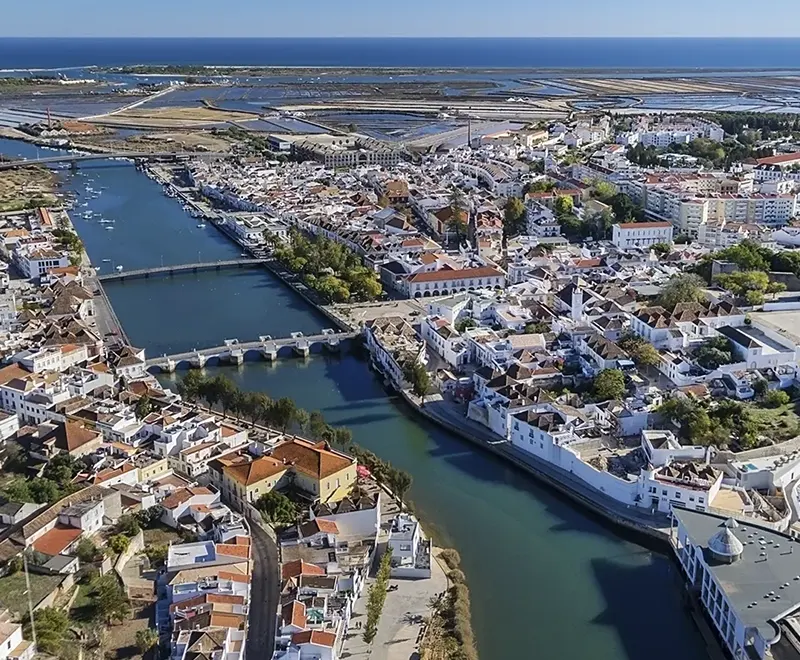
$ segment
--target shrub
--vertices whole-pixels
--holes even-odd
[[[454,549],[447,548],[441,551],[440,557],[451,570],[456,568],[460,565],[461,559],[459,553]]]
[[[790,399],[789,395],[786,392],[778,390],[772,390],[765,395],[764,400],[764,406],[771,408],[778,408],[789,403]]]
[[[130,539],[123,534],[118,534],[111,537],[108,541],[108,546],[115,554],[120,554],[129,548],[130,544]]]
[[[456,583],[461,584],[465,582],[465,576],[463,572],[459,569],[453,569],[448,572],[447,576],[450,581],[455,584]]]

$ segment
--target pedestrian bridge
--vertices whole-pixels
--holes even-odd
[[[263,265],[266,260],[253,258],[241,258],[239,259],[192,263],[116,272],[100,275],[96,278],[101,282],[122,281],[134,279],[140,279],[166,275],[169,276],[184,273],[195,273],[207,271],[217,271],[236,268],[242,268]]]
[[[94,153],[90,154],[80,153],[72,153],[56,156],[32,159],[19,159],[0,162],[0,170],[4,170],[32,166],[55,164],[66,162],[75,163],[87,161],[117,159],[130,159],[173,160],[185,158],[217,158],[230,157],[230,153],[196,152],[112,152],[108,153]]]
[[[352,339],[358,336],[359,332],[338,332],[332,329],[324,329],[321,334],[309,336],[296,332],[289,337],[276,339],[268,335],[262,336],[256,341],[241,342],[237,339],[227,339],[223,345],[152,358],[146,361],[146,368],[151,369],[158,369],[164,372],[171,373],[180,368],[203,368],[210,359],[235,364],[242,364],[248,355],[252,357],[259,356],[267,360],[273,361],[279,358],[282,349],[291,349],[291,352],[285,350],[286,355],[294,354],[303,357],[308,357],[314,347],[319,347],[333,351],[338,351],[342,341]]]

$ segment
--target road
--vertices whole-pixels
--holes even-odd
[[[250,524],[253,565],[251,580],[250,605],[245,657],[249,658],[269,660],[273,656],[276,630],[276,622],[279,593],[279,565],[276,545],[259,525],[254,522]]]

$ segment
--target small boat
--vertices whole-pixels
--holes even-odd
[[[105,230],[113,230],[114,228],[114,227],[110,225],[106,225],[105,228]]]
[[[115,268],[117,272],[122,272],[123,270],[123,266],[121,265],[119,265],[115,267]]]
[[[107,258],[101,260],[106,263],[111,262],[111,259]]]
[[[206,227],[206,224],[204,223],[199,223],[197,226],[197,228],[201,228],[201,229]]]
[[[102,224],[113,224],[115,220],[111,219],[101,219],[99,222]]]

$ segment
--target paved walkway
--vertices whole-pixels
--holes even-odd
[[[462,407],[443,399],[440,395],[434,395],[426,398],[424,411],[444,425],[470,437],[477,442],[489,445],[500,455],[544,475],[570,489],[586,500],[621,518],[624,518],[638,525],[668,531],[670,524],[668,516],[659,514],[653,515],[646,510],[626,505],[593,488],[566,471],[517,448],[503,438],[479,423],[465,417]]]
[[[398,585],[397,590],[388,592],[375,640],[370,646],[364,642],[362,636],[363,629],[353,628],[354,625],[364,625],[366,621],[365,611],[368,591],[374,580],[371,576],[362,595],[355,605],[351,627],[339,656],[343,660],[407,660],[418,657],[418,644],[423,628],[421,620],[430,616],[429,602],[434,596],[447,589],[447,581],[443,570],[437,561],[433,560],[432,578],[425,580],[390,579],[390,585]]]

